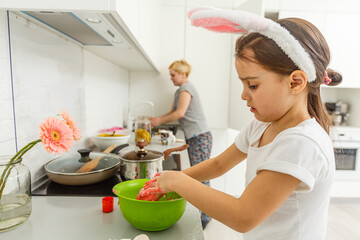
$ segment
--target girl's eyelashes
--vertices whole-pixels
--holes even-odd
[[[239,78],[242,82],[245,88],[246,85],[249,89],[253,90],[257,89],[258,85],[259,84],[251,79],[256,77],[250,77],[243,79],[242,80],[239,76]],[[250,79],[252,80],[249,80]]]

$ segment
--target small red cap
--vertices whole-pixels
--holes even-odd
[[[113,211],[113,204],[114,200],[113,197],[109,196],[102,198],[102,210],[104,213],[108,213]]]

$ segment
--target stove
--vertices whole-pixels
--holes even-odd
[[[59,184],[51,180],[46,176],[43,180],[40,186],[36,188],[32,191],[32,196],[115,196],[112,191],[113,186],[123,181],[118,173],[110,178],[101,182],[87,185],[79,186],[75,186],[65,185]]]
[[[123,181],[118,171],[115,175],[108,179],[101,182],[87,185],[79,186],[72,186],[59,184],[51,180],[46,176],[40,180],[38,186],[32,190],[32,196],[93,196],[97,196],[101,197],[108,196],[115,196],[111,189],[117,184]],[[176,170],[180,171],[181,169],[180,154],[171,154],[163,163],[163,170]]]

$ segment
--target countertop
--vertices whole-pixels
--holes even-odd
[[[88,240],[112,240],[131,239],[140,234],[146,234],[151,240],[172,239],[204,240],[204,237],[200,219],[200,214],[198,210],[188,202],[185,212],[178,222],[166,230],[155,232],[148,232],[137,229],[127,222],[123,217],[116,198],[114,202],[114,211],[110,213],[103,213],[101,207],[101,201],[102,197],[49,196],[48,196],[32,196],[32,212],[28,220],[20,226],[12,230],[0,234],[0,240],[6,240],[10,239],[23,240],[59,240],[85,239]],[[170,145],[163,145],[155,138],[146,148],[158,151],[163,151],[169,148],[177,147],[186,143],[184,142],[177,142]],[[179,152],[181,159],[181,170],[190,167],[187,150]],[[125,148],[126,151],[135,148],[134,138],[132,137],[129,142],[129,147]],[[177,139],[184,139],[183,131],[178,131],[176,135]]]
[[[32,196],[32,212],[28,220],[20,226],[12,230],[0,234],[0,240],[65,240],[81,239],[88,240],[112,240],[131,239],[140,234],[146,234],[152,240],[173,239],[204,240],[199,211],[188,202],[185,212],[178,222],[166,230],[155,232],[149,232],[138,230],[127,222],[123,217],[120,209],[117,205],[117,198],[114,202],[114,211],[110,213],[103,213],[101,209],[101,197],[54,197]]]

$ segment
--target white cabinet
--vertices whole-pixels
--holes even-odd
[[[161,12],[162,8],[162,0],[117,0],[117,10],[124,21],[145,51],[154,62],[154,64],[158,66],[160,61],[160,49],[161,43],[160,39],[161,35],[161,26],[162,16]]]
[[[302,11],[300,12],[309,11],[321,11],[325,9],[326,9],[327,4],[328,0],[315,0],[317,1],[311,0],[279,0],[279,5],[280,11],[284,11],[282,10],[289,11],[287,10],[294,11]],[[264,0],[267,1],[269,0]]]
[[[231,50],[233,47],[231,44],[231,35],[215,33],[201,28],[190,26],[189,20],[187,21],[185,51],[185,57],[192,66],[193,71],[190,76],[190,80],[195,86],[199,93],[206,117],[207,120],[210,127],[219,128],[223,128],[227,127],[228,111],[227,107],[229,103],[228,95],[229,93],[230,65],[231,61]]]
[[[306,11],[284,10],[279,11],[279,18],[294,17],[302,18],[311,22],[322,32],[330,48],[331,60],[328,67],[342,74],[343,80],[341,84],[336,87],[343,88],[360,88],[360,82],[358,79],[358,73],[357,66],[359,62],[358,57],[360,54],[360,47],[358,40],[360,37],[360,33],[354,29],[354,24],[360,23],[360,13],[354,12],[353,13],[347,12],[328,12],[324,10],[322,11]]]
[[[222,176],[212,180],[210,183],[212,188],[214,188],[218,190],[234,196],[240,196],[245,189],[245,180],[246,164],[246,160],[230,170]],[[230,146],[234,143],[235,138],[239,132],[239,131],[232,129],[228,128],[226,129],[211,129],[213,137],[213,146],[212,150],[211,157],[214,157],[220,154],[224,151]]]
[[[160,0],[147,1],[143,0],[134,1],[135,5],[129,1],[107,0],[102,1],[72,0],[57,1],[35,0],[31,0],[27,1],[23,0],[16,1],[8,0],[2,0],[0,3],[0,9],[13,11],[13,13],[54,33],[113,63],[121,67],[134,71],[148,71],[159,72],[157,65],[158,63],[158,49],[159,41],[153,40],[153,36],[158,36]],[[145,41],[144,35],[150,36]]]
[[[301,18],[306,20],[310,22],[316,26],[322,33],[325,37],[326,15],[326,13],[324,12],[317,12],[311,11],[313,12],[301,11],[281,10],[279,13],[279,18],[287,18],[292,17]]]
[[[331,57],[331,61],[329,67],[341,73],[343,77],[343,80],[339,87],[346,88],[360,88],[359,72],[358,70],[360,51],[360,46],[359,42],[360,36],[360,32],[353,28],[360,22],[360,13],[327,13],[326,26],[326,38],[330,47]]]

